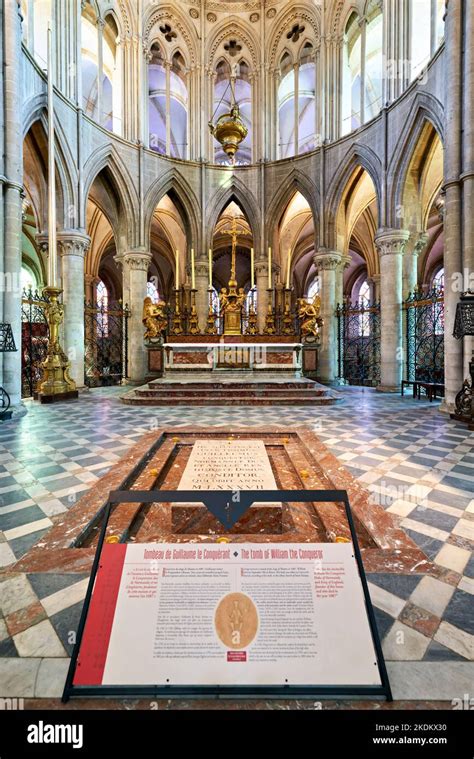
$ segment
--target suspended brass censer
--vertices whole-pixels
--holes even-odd
[[[231,76],[230,83],[232,98],[230,111],[223,114],[218,118],[215,124],[211,121],[209,125],[211,133],[217,141],[221,144],[224,151],[233,164],[235,161],[235,155],[241,143],[246,137],[248,133],[248,129],[245,125],[240,115],[240,110],[235,100],[234,80],[234,76]],[[220,102],[224,99],[225,93],[224,94]]]

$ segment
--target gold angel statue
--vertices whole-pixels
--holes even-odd
[[[144,303],[142,321],[146,329],[144,336],[146,340],[160,337],[162,333],[167,327],[167,320],[165,311],[166,304],[163,300],[155,304],[150,297],[146,297]]]
[[[300,330],[302,338],[311,336],[316,337],[319,335],[319,328],[322,324],[322,320],[320,316],[321,306],[321,301],[320,297],[317,293],[311,303],[302,298],[298,299],[298,315],[300,322]]]

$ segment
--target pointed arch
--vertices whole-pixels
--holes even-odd
[[[340,164],[339,170],[335,174],[329,184],[326,196],[326,203],[325,238],[327,247],[337,249],[336,232],[336,222],[341,200],[349,182],[355,171],[359,168],[364,169],[371,179],[375,189],[377,204],[378,218],[382,221],[382,167],[381,160],[372,149],[362,145],[354,144],[349,149]]]
[[[43,92],[32,97],[24,103],[22,109],[23,137],[24,139],[34,123],[40,119],[44,110],[47,108],[47,96],[45,92]]]
[[[252,233],[253,239],[253,244],[257,258],[260,251],[261,228],[258,210],[258,205],[256,200],[249,190],[238,178],[234,176],[229,184],[222,186],[209,202],[209,209],[206,221],[207,233],[206,231],[205,249],[211,248],[214,230],[220,216],[231,201],[236,202],[242,210],[246,217]]]
[[[403,204],[403,196],[409,170],[411,164],[418,145],[428,125],[430,125],[439,137],[441,143],[444,148],[444,119],[443,108],[437,99],[427,93],[421,93],[416,96],[415,107],[397,143],[391,159],[388,171],[388,184],[391,190],[388,200],[388,209],[389,225],[396,229],[401,223],[398,211]]]
[[[294,169],[280,186],[280,188],[274,196],[268,206],[266,214],[266,229],[268,232],[268,238],[272,239],[274,231],[279,223],[289,203],[290,203],[296,192],[300,192],[307,202],[312,212],[315,226],[319,223],[319,214],[320,194],[319,189],[306,174]]]
[[[102,172],[106,169],[111,179],[119,201],[116,207],[116,218],[110,221],[118,244],[118,240],[133,247],[138,245],[139,230],[138,219],[138,198],[132,177],[122,159],[113,145],[109,144],[98,149],[89,157],[84,166],[84,186],[82,218],[86,218],[87,199],[93,183]]]
[[[275,21],[273,32],[270,37],[270,41],[268,46],[269,56],[269,63],[271,67],[275,67],[280,57],[280,44],[282,39],[292,23],[297,22],[304,22],[306,35],[305,36],[306,41],[311,41],[314,47],[320,39],[320,17],[313,13],[311,8],[303,4],[298,4],[289,10],[284,7]],[[314,36],[313,40],[307,32],[311,29]]]
[[[184,15],[177,11],[175,6],[169,5],[163,5],[157,8],[151,4],[145,16],[143,24],[143,42],[145,49],[149,51],[153,41],[161,40],[159,33],[159,27],[162,22],[174,24],[186,46],[188,55],[186,56],[192,67],[198,64],[198,46],[199,42],[196,30],[193,24],[188,22]]]
[[[188,241],[188,246],[199,250],[200,234],[199,236],[200,221],[195,210],[201,207],[192,188],[183,176],[174,167],[156,181],[148,188],[144,200],[144,217],[146,244],[148,244],[153,214],[157,205],[166,194],[171,193],[174,201],[181,215],[186,230]]]
[[[245,23],[242,19],[236,16],[231,16],[224,19],[215,27],[210,35],[206,45],[206,59],[209,63],[209,66],[214,67],[214,61],[219,52],[219,48],[223,42],[233,36],[238,37],[246,46],[250,54],[252,62],[252,66],[257,70],[261,57],[260,44],[253,31],[250,24]]]
[[[75,162],[69,145],[66,139],[61,125],[56,120],[55,141],[56,188],[58,217],[58,224],[65,228],[74,227],[76,219],[70,213],[77,214],[77,173],[75,167]],[[46,200],[48,179],[47,175],[48,151],[48,122],[46,110],[43,106],[37,113],[37,117],[30,125],[25,136],[25,140],[32,130],[39,129],[38,136],[41,140],[43,150],[40,150],[41,173],[44,186],[41,191]],[[42,218],[42,222],[45,227],[46,218]],[[44,213],[47,213],[46,202],[45,203]]]

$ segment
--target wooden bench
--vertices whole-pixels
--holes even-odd
[[[403,380],[401,384],[401,395],[404,396],[405,388],[409,386],[413,386],[413,398],[421,399],[421,390],[424,390],[430,402],[438,397],[444,397],[445,387],[443,383],[437,382],[433,382],[422,380],[417,380],[413,381]]]
[[[444,397],[445,390],[445,386],[441,383],[421,381],[416,381],[412,384],[414,385],[413,393],[416,398],[421,399],[421,390],[423,389],[430,402],[438,397],[438,390],[439,392],[439,397]]]

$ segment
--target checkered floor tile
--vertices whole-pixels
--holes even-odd
[[[28,402],[28,415],[0,427],[0,568],[7,568],[45,534],[53,516],[70,508],[144,433],[163,425],[254,426],[273,424],[310,426],[372,494],[373,499],[385,507],[439,568],[438,577],[370,574],[368,580],[386,660],[392,662],[466,663],[474,661],[474,434],[440,413],[436,404],[352,389],[343,390],[343,402],[333,407],[243,407],[145,408],[125,406],[118,401],[121,388],[105,388],[83,394],[77,402],[47,407]],[[88,579],[81,575],[44,574],[27,575],[0,574],[0,675],[8,695],[49,695],[62,687]]]

